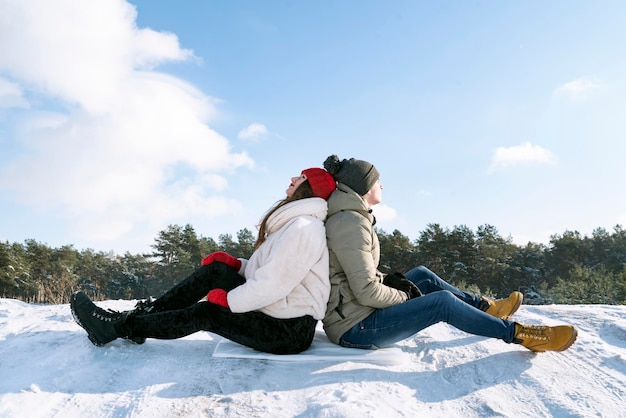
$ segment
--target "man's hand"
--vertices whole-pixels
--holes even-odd
[[[404,275],[398,272],[396,272],[386,276],[383,280],[383,284],[390,287],[403,291],[408,295],[409,299],[411,299],[422,296],[422,294],[418,287],[412,282],[410,280],[406,279]]]

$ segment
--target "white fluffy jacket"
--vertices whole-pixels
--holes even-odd
[[[319,320],[323,318],[330,292],[329,271],[329,260],[324,223],[327,212],[327,202],[320,198],[315,197],[293,201],[278,209],[268,220],[266,240],[252,255],[249,260],[241,259],[242,265],[239,273],[246,278],[246,283],[230,291],[227,297],[230,308],[235,314],[257,310],[276,318],[292,318],[309,315]]]

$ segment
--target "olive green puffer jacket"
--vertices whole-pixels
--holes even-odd
[[[407,301],[406,293],[382,284],[384,274],[377,270],[380,257],[380,250],[378,238],[373,228],[375,219],[363,198],[347,186],[339,182],[337,189],[331,195],[328,201],[328,214],[325,226],[330,258],[330,272],[331,290],[323,325],[329,339],[337,344],[344,333],[372,313],[375,309],[388,307]]]

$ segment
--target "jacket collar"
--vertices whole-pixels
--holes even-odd
[[[287,223],[293,219],[300,216],[309,216],[314,217],[322,221],[324,221],[326,217],[328,208],[327,203],[324,199],[316,197],[311,198],[306,198],[290,202],[281,207],[272,214],[268,220],[267,225],[267,230],[268,234],[276,231],[283,227]]]
[[[346,185],[342,183],[338,183],[337,188],[331,195],[328,201],[328,218],[337,213],[343,211],[354,211],[369,219],[373,225],[377,222],[371,210],[362,196]]]

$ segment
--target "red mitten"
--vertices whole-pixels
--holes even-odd
[[[216,288],[208,292],[207,296],[207,300],[211,303],[227,308],[229,307],[227,299],[227,292],[223,289]]]
[[[241,267],[241,261],[225,252],[219,251],[210,254],[203,259],[201,265],[209,265],[214,262],[220,262],[238,271]]]

